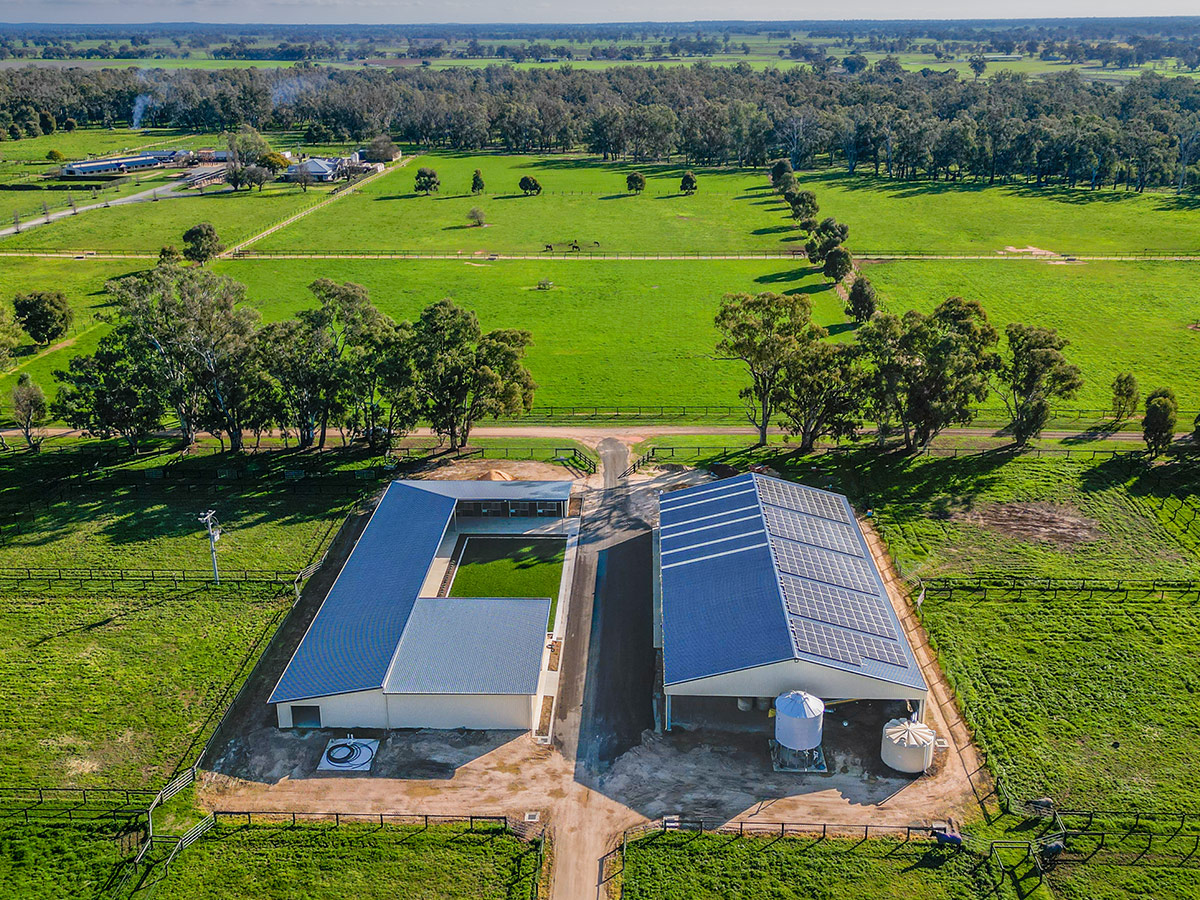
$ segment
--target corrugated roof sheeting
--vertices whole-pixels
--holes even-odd
[[[381,687],[428,569],[455,508],[455,499],[399,482],[390,485],[270,698],[272,703]]]
[[[496,599],[420,598],[415,605],[397,651],[396,661],[383,688],[388,693],[472,694],[534,694],[537,690],[550,606],[548,599],[500,598]]]
[[[805,660],[923,690],[926,685],[847,500],[840,495],[760,475],[749,474],[660,496],[665,682],[673,684],[791,659]]]
[[[424,480],[420,481],[397,481],[396,484],[412,486],[422,490],[461,500],[560,501],[569,501],[572,481],[488,481]]]

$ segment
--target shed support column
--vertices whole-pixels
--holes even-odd
[[[923,698],[918,701],[917,716],[918,721],[925,723],[926,706],[927,700]]]
[[[668,692],[665,696],[665,730],[669,732],[672,728],[671,709],[671,696]]]

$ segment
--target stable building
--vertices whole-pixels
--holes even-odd
[[[571,482],[437,481],[397,481],[390,484],[268,700],[276,708],[279,727],[396,729],[405,728],[531,729],[535,724],[541,685],[547,678],[552,598],[468,598],[444,596],[453,548],[467,535],[564,535],[572,551],[578,534],[578,521],[568,517]],[[569,582],[565,565],[558,596]]]
[[[163,165],[165,161],[155,154],[140,154],[142,155],[100,159],[70,163],[63,167],[62,172],[67,176],[123,175],[135,171],[155,168]]]
[[[660,526],[656,534],[656,640],[662,652],[666,728],[715,705],[722,710],[765,708],[772,698],[800,690],[825,700],[908,700],[920,719],[929,691],[848,500],[842,495],[758,474],[747,474],[663,494],[659,498]]]

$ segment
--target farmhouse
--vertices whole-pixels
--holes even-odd
[[[572,559],[579,521],[568,516],[571,482],[437,481],[396,481],[390,484],[268,701],[276,706],[279,727],[531,729],[544,686],[556,676],[548,673],[549,639],[564,605],[556,602],[569,581],[569,564],[551,568],[553,597],[462,597],[451,591],[466,551],[476,543],[492,548],[537,541],[559,544],[567,559]]]
[[[289,166],[284,174],[284,180],[291,181],[296,181],[301,172],[306,172],[315,182],[332,182],[342,174],[345,167],[345,161],[340,158],[323,158],[311,157],[303,161]]]
[[[657,534],[656,637],[662,650],[666,724],[685,722],[711,708],[736,717],[735,709],[766,708],[770,699],[795,690],[826,700],[907,700],[922,717],[928,688],[845,496],[753,473],[667,493],[660,496],[660,528]]]

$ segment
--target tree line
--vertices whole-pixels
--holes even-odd
[[[1200,82],[1146,73],[1120,87],[1089,82],[1073,71],[1035,79],[1009,73],[965,81],[951,71],[907,72],[889,57],[850,75],[845,69],[792,68],[757,71],[750,66],[628,67],[589,72],[568,67],[524,71],[506,67],[350,71],[301,66],[286,70],[148,71],[19,68],[0,71],[0,132],[35,136],[51,123],[112,124],[129,120],[136,102],[144,124],[226,132],[246,123],[258,128],[318,127],[332,138],[361,140],[385,133],[424,147],[552,152],[584,149],[605,158],[644,160],[680,158],[689,163],[759,165],[782,155],[798,170],[821,162],[898,179],[1021,181],[1135,189],[1171,184],[1182,190],[1195,178],[1200,149]]]
[[[898,433],[907,452],[921,452],[946,428],[970,426],[976,414],[976,405],[995,392],[1011,418],[1006,428],[1019,448],[1041,434],[1052,414],[1052,402],[1073,398],[1083,384],[1082,373],[1065,355],[1069,342],[1051,328],[1009,322],[1004,328],[1005,346],[999,349],[999,333],[978,301],[951,296],[928,314],[911,310],[900,316],[877,308],[873,287],[860,275],[850,292],[847,312],[860,322],[856,342],[829,343],[827,330],[812,321],[808,296],[771,293],[725,295],[714,320],[721,337],[716,346],[717,358],[739,363],[748,378],[740,392],[750,423],[757,428],[759,445],[766,445],[769,427],[778,424],[808,452],[821,440],[855,438],[870,420],[880,441]],[[1148,452],[1156,456],[1168,449],[1176,434],[1178,403],[1173,390],[1163,386],[1146,395],[1142,425]],[[1130,373],[1121,373],[1112,384],[1113,417],[1124,420],[1135,412],[1141,399],[1137,379]],[[1193,428],[1200,435],[1200,415]]]
[[[473,425],[484,416],[515,415],[531,408],[536,385],[523,361],[532,336],[519,328],[484,331],[475,314],[445,299],[426,307],[413,322],[397,322],[377,309],[363,286],[320,278],[308,286],[315,304],[282,321],[260,323],[257,311],[245,303],[245,287],[233,279],[198,266],[185,267],[168,260],[151,270],[109,282],[105,289],[115,313],[112,328],[93,353],[73,357],[66,368],[55,372],[58,394],[49,404],[41,387],[24,374],[11,395],[12,413],[31,448],[39,445],[51,417],[96,437],[122,437],[133,450],[171,421],[187,445],[200,433],[211,433],[236,452],[269,432],[280,432],[299,448],[324,447],[331,429],[379,448],[406,434],[423,420],[455,450],[467,443]]]

